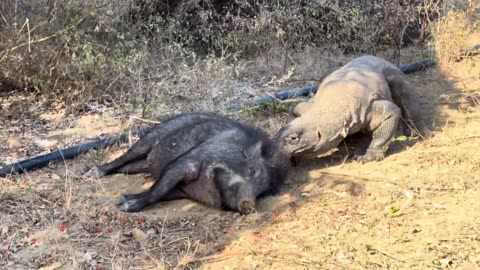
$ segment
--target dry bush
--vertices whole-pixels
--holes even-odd
[[[197,1],[199,0],[169,1],[135,0],[133,7],[126,17],[133,24],[139,24],[138,29],[144,34],[159,40],[175,41],[193,47],[203,54],[214,53],[241,53],[245,57],[255,57],[272,48],[299,49],[307,45],[313,45],[323,48],[339,48],[345,53],[375,52],[391,45],[402,44],[406,27],[410,25],[410,39],[423,34],[424,25],[436,15],[433,11],[443,2],[440,0],[376,1],[306,1],[302,0],[278,1],[245,1],[223,0]]]
[[[7,0],[1,2],[0,39],[0,92],[9,93],[13,90],[31,89],[43,99],[45,105],[52,105],[69,113],[90,110],[98,103],[111,104],[127,113],[140,112],[145,117],[150,116],[157,108],[185,101],[191,109],[216,108],[220,100],[230,99],[234,100],[250,91],[252,81],[263,83],[271,77],[286,73],[289,66],[296,65],[293,54],[311,49],[342,54],[374,53],[393,45],[398,48],[402,46],[406,30],[414,19],[426,22],[425,10],[430,10],[430,3],[441,4],[441,0],[373,1],[314,1],[296,0],[290,1],[184,0],[180,1],[124,0],[88,2],[76,0],[60,1],[40,0],[36,1],[18,0]],[[204,103],[196,103],[198,95],[207,99]]]
[[[434,49],[437,57],[440,63],[447,64],[459,60],[464,57],[472,50],[472,46],[477,44],[471,44],[471,37],[480,31],[480,3],[474,1],[470,1],[467,5],[460,3],[449,8],[444,16],[433,25],[432,32],[434,39]]]

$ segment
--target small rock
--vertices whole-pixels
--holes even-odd
[[[148,238],[147,234],[141,230],[136,228],[135,228],[132,230],[132,234],[135,239],[139,241],[146,241]]]
[[[446,206],[442,204],[440,204],[436,203],[432,206],[438,209],[446,209]]]
[[[301,188],[301,192],[304,193],[309,193],[317,186],[313,183],[310,183]]]
[[[45,149],[49,149],[58,144],[58,141],[54,140],[52,140],[38,139],[33,142],[35,146]]]
[[[341,261],[345,260],[345,257],[344,253],[340,251],[337,255],[337,261]]]
[[[415,233],[413,234],[421,232],[422,230],[418,228],[416,228],[412,230],[412,233]]]
[[[408,199],[412,199],[414,197],[414,193],[413,192],[408,190],[409,191],[405,191],[405,195]]]
[[[450,259],[444,258],[446,259],[440,259],[439,262],[442,266],[449,266],[453,264],[453,263]]]
[[[86,262],[91,262],[97,255],[98,254],[94,251],[87,251],[83,256],[83,260]]]

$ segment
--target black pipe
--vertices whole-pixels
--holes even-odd
[[[242,105],[238,104],[232,104],[227,106],[225,110],[231,111],[235,111],[239,110],[243,107],[251,107],[260,105],[269,102],[276,100],[284,100],[296,97],[303,96],[309,96],[316,93],[319,83],[314,83],[307,86],[297,88],[287,89],[279,92],[273,95],[269,95],[261,97],[252,102],[249,102]],[[434,65],[434,61],[426,60],[410,64],[408,64],[399,66],[400,70],[405,74],[408,74],[423,70],[430,66]]]
[[[126,142],[130,136],[129,132],[118,135],[113,135],[109,137],[100,139],[90,142],[45,154],[8,165],[0,168],[0,177],[5,177],[10,174],[17,173],[22,173],[27,171],[44,167],[50,163],[56,161],[72,159],[79,155],[87,152],[92,149],[96,149],[109,146],[119,142]],[[145,127],[132,131],[131,135],[143,137],[151,127]]]

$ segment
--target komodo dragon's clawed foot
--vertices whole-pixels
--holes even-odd
[[[374,161],[380,161],[384,159],[385,157],[385,152],[382,150],[376,150],[368,149],[366,153],[365,154],[360,156],[356,156],[355,158],[358,162],[363,164],[364,163]]]

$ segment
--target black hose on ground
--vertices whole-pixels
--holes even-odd
[[[97,149],[110,146],[116,143],[126,142],[130,136],[144,136],[150,129],[150,127],[143,127],[130,133],[128,132],[118,135],[114,135],[86,143],[59,150],[14,163],[0,168],[0,177],[5,177],[10,174],[20,173],[44,167],[53,162],[64,160],[72,159],[79,155],[87,152],[92,149]]]

